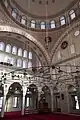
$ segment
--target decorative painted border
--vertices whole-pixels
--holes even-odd
[[[61,36],[57,41],[55,44],[54,49],[53,47],[52,51],[50,55],[51,59],[51,64],[53,59],[53,58],[56,53],[56,51],[58,47],[62,42],[67,35],[70,34],[71,31],[77,27],[80,26],[80,21],[79,21],[75,23],[70,27],[68,27],[68,28]]]
[[[13,27],[5,25],[0,25],[0,31],[3,32],[3,31],[8,32],[16,33],[23,36],[28,39],[32,42],[37,46],[38,46],[39,49],[40,47],[41,52],[42,52],[48,64],[50,63],[50,57],[45,49],[41,44],[40,42],[35,39],[35,38],[25,31],[18,28]]]

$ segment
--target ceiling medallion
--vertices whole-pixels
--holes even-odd
[[[66,41],[65,41],[61,44],[61,48],[64,49],[68,46],[68,42]]]
[[[48,43],[52,42],[52,38],[50,36],[46,36],[48,37],[45,37],[45,42]]]
[[[76,32],[75,30],[74,36],[78,36],[80,33],[80,31],[78,29]]]

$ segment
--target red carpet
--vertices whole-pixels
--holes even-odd
[[[24,116],[22,116],[20,115],[20,112],[17,113],[13,113],[13,112],[12,113],[5,114],[5,117],[4,118],[2,118],[0,120],[80,120],[80,116],[79,115],[65,115],[65,114],[58,114],[57,113],[56,114],[54,113],[52,114],[52,113],[49,113],[49,114],[33,114],[33,115],[24,115]],[[12,114],[13,113],[13,114]],[[9,114],[9,115],[8,115]]]

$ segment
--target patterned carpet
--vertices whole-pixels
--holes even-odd
[[[22,116],[18,114],[12,115],[7,115],[9,114],[5,115],[5,117],[0,119],[1,120],[80,120],[80,116],[78,115],[70,115],[62,114],[58,114],[52,113],[54,114],[51,113],[47,114],[38,114],[26,115]]]

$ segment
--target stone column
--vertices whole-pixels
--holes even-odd
[[[3,98],[2,108],[1,115],[2,119],[4,116],[5,107],[6,99],[6,95],[4,95]]]
[[[70,113],[70,103],[68,90],[68,86],[66,84],[66,95],[67,101],[68,113]]]
[[[53,100],[53,91],[51,89],[51,112],[55,111],[54,110],[54,108],[53,105],[54,107]]]
[[[23,91],[22,104],[22,108],[21,115],[24,115],[25,103],[25,97],[27,88],[24,86],[23,87]]]
[[[5,105],[6,101],[6,97],[8,90],[7,89],[7,85],[4,85],[4,92],[2,105],[1,117],[3,118],[4,117],[5,107],[6,103]]]

